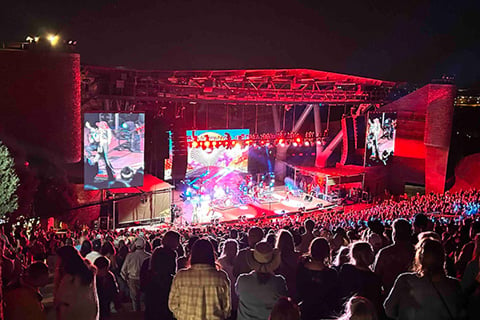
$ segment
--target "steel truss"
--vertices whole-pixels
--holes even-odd
[[[286,105],[291,104],[316,104],[320,103],[333,104],[383,104],[395,83],[386,81],[314,70],[303,69],[256,70],[179,71],[152,71],[130,70],[119,68],[111,68],[84,66],[82,70],[82,97],[85,104],[89,99],[119,101],[127,105],[138,102],[150,103],[168,101],[173,101],[217,103]]]

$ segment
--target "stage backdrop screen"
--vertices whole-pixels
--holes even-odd
[[[84,188],[88,190],[143,186],[144,168],[144,149],[145,113],[85,113],[83,118],[84,152]]]
[[[169,150],[168,154],[169,154],[168,158],[164,160],[164,180],[172,180],[172,174],[173,154],[173,144],[172,131],[168,131],[168,150]]]
[[[396,131],[397,117],[396,113],[368,113],[368,120],[366,132],[365,166],[387,165],[392,159],[394,154]]]
[[[246,138],[249,133],[249,129],[224,129],[220,130],[198,130],[186,132],[188,145],[187,176],[194,176],[201,175],[205,167],[214,167],[229,168],[247,173],[248,167],[248,147],[241,143],[231,144],[225,147],[225,141]],[[207,140],[207,136],[209,141],[208,146],[203,145],[203,148],[201,142]],[[192,141],[197,141],[199,144],[192,146]],[[223,145],[217,142],[221,140],[224,142]],[[217,141],[215,147],[213,141]]]

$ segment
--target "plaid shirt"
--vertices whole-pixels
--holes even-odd
[[[169,298],[169,308],[178,320],[218,320],[225,319],[229,316],[231,309],[230,282],[226,273],[221,270],[216,270],[213,266],[202,264],[195,264],[190,267],[191,268],[180,270],[176,275],[173,281]]]

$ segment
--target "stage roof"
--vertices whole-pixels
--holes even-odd
[[[82,92],[84,102],[89,96],[102,99],[149,102],[170,101],[235,103],[254,104],[258,103],[271,104],[346,103],[382,103],[387,99],[389,91],[395,86],[395,82],[317,70],[305,69],[256,69],[234,70],[183,70],[171,71],[143,70],[89,66],[83,65],[82,70]]]
[[[128,193],[132,194],[137,193],[147,193],[156,191],[160,190],[173,189],[174,187],[168,183],[154,176],[149,174],[144,174],[144,186],[136,188],[133,187],[127,188],[107,189],[112,193],[118,194],[121,193]]]
[[[200,84],[211,79],[222,79],[226,81],[237,81],[241,82],[245,79],[256,80],[260,79],[271,80],[281,80],[288,81],[295,79],[297,83],[304,82],[322,81],[327,82],[350,84],[354,83],[363,85],[382,86],[393,87],[396,83],[391,81],[387,81],[365,77],[337,73],[333,72],[308,69],[247,69],[241,70],[237,69],[231,70],[146,70],[130,69],[122,67],[112,67],[82,66],[86,70],[109,73],[114,71],[121,73],[135,72],[140,76],[145,76],[149,75],[153,77],[167,79],[173,84],[181,84],[182,79],[187,79],[196,80]]]

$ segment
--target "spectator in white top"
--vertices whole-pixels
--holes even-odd
[[[121,270],[121,277],[127,282],[129,289],[130,293],[130,297],[132,301],[133,311],[140,311],[140,272],[142,264],[146,258],[147,258],[151,255],[145,251],[145,241],[141,236],[134,241],[135,250],[127,255],[124,263]]]
[[[96,239],[92,241],[92,251],[85,256],[86,259],[89,260],[92,264],[93,265],[94,264],[96,259],[102,256],[100,252],[101,250],[102,244],[100,239]]]

